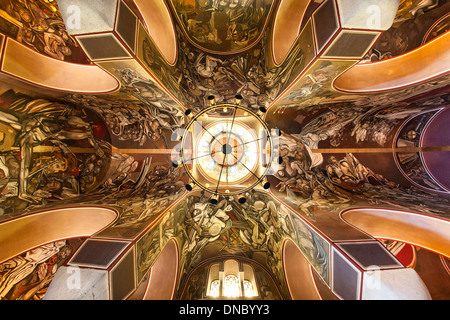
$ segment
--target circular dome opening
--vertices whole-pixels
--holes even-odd
[[[259,185],[267,189],[271,186],[264,179],[274,160],[276,163],[278,158],[274,156],[274,145],[270,130],[257,112],[237,104],[222,104],[218,105],[214,104],[195,115],[191,115],[181,142],[180,158],[171,160],[176,164],[182,163],[192,181],[187,187],[188,191],[192,190],[195,185],[215,196],[220,195],[233,195],[242,193]]]

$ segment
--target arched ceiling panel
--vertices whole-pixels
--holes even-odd
[[[120,88],[119,82],[111,75],[97,66],[70,63],[65,61],[55,59],[39,53],[10,38],[7,38],[2,59],[1,72],[5,73],[35,85],[67,92],[88,93],[107,93],[115,91]]]
[[[422,214],[396,210],[390,210],[361,208],[349,210],[342,213],[342,218],[345,221],[376,238],[396,240],[428,249],[448,257],[450,256],[449,243],[449,232],[450,224],[449,220],[442,219]]]
[[[99,16],[93,16],[91,12],[83,11],[83,17],[76,6],[69,7],[63,6],[61,11],[55,1],[2,1],[0,4],[0,15],[1,19],[0,28],[0,32],[9,37],[19,42],[34,51],[56,59],[77,63],[85,64],[89,64],[89,61],[81,48],[74,38],[69,35],[66,25],[73,26],[75,21],[76,26],[79,30],[90,23],[98,24],[98,20]],[[77,18],[64,22],[60,12],[70,12],[71,16]],[[84,18],[83,25],[78,19]]]
[[[43,211],[37,214],[20,217],[0,224],[1,235],[0,240],[2,248],[0,256],[0,263],[8,259],[24,252],[29,249],[58,240],[76,237],[88,237],[111,224],[117,217],[117,212],[111,209],[96,207],[74,207],[72,208],[65,208]],[[15,237],[18,231],[22,235],[19,238]]]
[[[283,62],[299,34],[302,22],[309,5],[311,1],[307,0],[295,1],[282,0],[280,3],[275,15],[272,34],[272,53],[274,62],[277,66]]]
[[[229,1],[203,0],[169,0],[180,24],[187,35],[189,40],[198,48],[206,52],[218,54],[231,54],[241,52],[249,49],[259,41],[268,23],[268,19],[276,1],[267,0],[263,1],[253,0],[233,0]]]
[[[143,0],[134,0],[134,2],[141,14],[146,25],[148,31],[153,40],[168,63],[172,65],[176,62],[177,56],[177,41],[174,26],[171,15],[164,0],[147,1]]]
[[[336,89],[351,93],[359,93],[380,91],[396,89],[415,84],[446,74],[450,71],[450,33],[446,33],[427,44],[421,47],[408,53],[386,60],[368,64],[358,64],[344,73],[335,80],[334,85]]]
[[[364,58],[362,63],[368,63],[392,58],[409,52],[432,40],[450,30],[450,2],[437,0],[425,1],[413,0],[415,1],[401,0],[396,14],[391,27],[382,34],[374,45]]]

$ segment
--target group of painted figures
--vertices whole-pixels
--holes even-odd
[[[271,270],[282,280],[282,265],[279,253],[281,240],[288,236],[296,241],[313,264],[316,271],[326,280],[328,264],[326,246],[298,217],[297,213],[313,220],[321,210],[339,211],[356,203],[370,200],[371,204],[396,206],[438,215],[447,212],[449,201],[444,197],[432,202],[433,194],[413,188],[405,188],[373,171],[352,153],[328,156],[313,152],[322,142],[338,148],[345,138],[356,146],[366,143],[382,146],[389,142],[396,127],[406,119],[431,107],[428,100],[421,104],[396,103],[399,98],[394,94],[366,97],[349,104],[335,102],[319,105],[308,99],[322,91],[322,83],[331,80],[337,71],[332,63],[326,62],[311,75],[310,81],[287,97],[293,103],[279,108],[294,108],[299,114],[321,108],[325,111],[306,123],[301,123],[302,129],[292,133],[282,119],[276,124],[282,131],[279,152],[283,161],[269,178],[272,183],[272,192],[289,205],[291,209],[261,191],[246,194],[247,202],[242,205],[233,197],[224,198],[214,207],[205,194],[183,196],[185,183],[182,171],[171,165],[170,156],[155,156],[120,151],[120,149],[169,149],[172,132],[184,126],[185,117],[179,106],[151,80],[144,78],[128,67],[117,70],[122,87],[120,95],[88,96],[74,94],[57,101],[45,100],[5,89],[0,98],[0,220],[6,219],[37,210],[70,203],[101,204],[120,209],[120,216],[111,228],[120,235],[121,230],[136,230],[163,214],[162,222],[140,241],[138,264],[140,280],[152,264],[167,239],[175,235],[183,239],[182,254],[185,273],[201,259],[202,249],[216,243],[224,253],[247,255],[263,253]],[[280,68],[268,69],[264,52],[266,36],[255,46],[241,54],[225,59],[192,48],[178,31],[180,57],[175,68],[167,67],[149,55],[147,63],[168,89],[179,94],[195,111],[207,105],[206,97],[214,95],[219,103],[242,93],[248,105],[256,108],[270,104],[290,82],[290,78],[305,64],[304,55],[297,46]],[[202,45],[224,46],[228,42],[230,51],[243,48],[256,38],[269,8],[262,0],[205,1],[202,8],[199,1],[172,1],[182,7],[180,19],[186,24],[189,35]],[[67,242],[58,242],[31,251],[0,264],[0,299],[28,299],[37,297],[73,249]],[[9,23],[20,22],[23,27],[17,34],[22,42],[45,54],[61,59],[71,56],[71,39],[60,25],[61,21],[43,9],[37,0],[5,1],[0,8],[11,18]],[[440,107],[449,106],[449,94],[440,96]],[[437,81],[420,87],[421,92],[430,91]],[[244,9],[251,2],[255,5],[253,11]],[[168,211],[171,204],[181,199],[180,203]],[[406,95],[414,95],[413,88]]]

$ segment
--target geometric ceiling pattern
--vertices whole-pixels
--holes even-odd
[[[290,300],[448,299],[450,290],[450,177],[447,164],[450,154],[450,62],[450,1],[365,1],[331,0],[312,1],[206,0],[119,0],[99,1],[77,0],[13,0],[0,2],[0,286],[0,300],[64,299],[139,300],[143,299],[208,300],[212,282],[225,286],[227,276],[235,276],[239,290],[253,283],[256,300]],[[204,123],[194,148],[186,150],[181,140],[193,116],[202,114]],[[185,189],[193,180],[210,182],[226,168],[226,184],[216,186],[217,203],[210,203],[211,194],[201,188]],[[187,173],[183,166],[172,165],[184,151],[199,163]],[[262,138],[271,138],[275,162],[259,169],[259,160],[269,156]],[[244,188],[263,171],[270,188]],[[233,173],[233,156],[244,174]],[[245,112],[236,117],[236,100]],[[220,300],[227,296],[217,288]]]

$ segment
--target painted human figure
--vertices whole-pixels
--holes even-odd
[[[29,194],[27,189],[28,183],[27,183],[33,152],[33,148],[40,145],[45,142],[51,142],[61,148],[64,153],[71,152],[63,141],[68,140],[82,140],[87,139],[99,156],[104,157],[104,152],[96,141],[90,125],[79,117],[75,116],[62,116],[53,117],[46,115],[36,115],[26,119],[21,122],[17,117],[4,111],[0,111],[0,121],[11,126],[14,129],[18,131],[17,142],[21,149],[21,155],[19,179],[19,198],[29,202],[38,202],[42,199]],[[67,128],[72,128],[75,130],[64,130]]]
[[[2,277],[0,281],[0,299],[3,299],[14,286],[15,285],[24,279],[34,271],[36,267],[47,260],[54,255],[58,254],[61,249],[66,245],[66,241],[58,241],[29,251],[23,256],[16,257],[7,261],[0,266],[0,272],[7,271]]]

